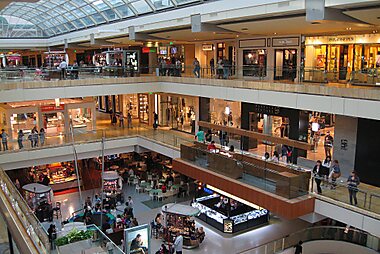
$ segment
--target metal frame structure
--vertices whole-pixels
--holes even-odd
[[[0,37],[16,38],[27,37],[51,37],[65,33],[129,18],[141,15],[171,8],[177,8],[183,5],[193,3],[201,3],[205,0],[41,0],[35,3],[13,2],[0,11]]]

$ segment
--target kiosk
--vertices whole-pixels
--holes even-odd
[[[166,227],[164,231],[164,240],[169,244],[173,243],[178,231],[183,237],[183,248],[187,249],[191,249],[195,248],[199,246],[199,241],[197,237],[194,217],[198,215],[201,212],[198,208],[190,206],[172,203],[163,206],[162,209],[166,223]]]

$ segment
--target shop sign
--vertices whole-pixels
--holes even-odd
[[[344,36],[346,37],[329,37],[328,39],[328,43],[351,43],[355,41],[355,38],[351,36],[346,36],[348,37]]]
[[[143,47],[142,49],[142,53],[156,53],[156,48],[154,47]]]
[[[226,233],[233,233],[233,220],[229,219],[224,219],[223,222],[223,228],[224,228],[223,232]]]
[[[202,45],[202,50],[205,51],[212,51],[213,49],[213,45],[212,44],[208,44],[206,45]]]
[[[258,39],[240,40],[239,43],[239,47],[242,48],[250,48],[265,47],[266,45],[266,39],[264,38],[260,38]]]
[[[64,109],[64,104],[62,104],[58,106],[54,105],[47,105],[41,106],[41,112],[59,111],[63,111]]]
[[[257,113],[265,114],[270,115],[279,115],[281,112],[280,107],[275,106],[263,105],[255,104],[254,107],[253,111]]]
[[[299,38],[297,37],[293,37],[291,38],[273,38],[272,41],[272,45],[273,47],[290,46],[299,46]]]

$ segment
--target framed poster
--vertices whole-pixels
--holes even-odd
[[[144,225],[126,229],[124,232],[125,245],[124,253],[128,254],[135,253],[140,253],[151,254],[150,232],[150,228],[148,224],[144,224]]]

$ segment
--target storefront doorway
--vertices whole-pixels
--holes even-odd
[[[277,80],[287,80],[294,81],[297,75],[297,49],[276,49],[275,52],[275,75],[274,79]]]
[[[172,129],[194,134],[195,132],[195,109],[196,97],[192,97],[188,96],[183,97],[164,95],[160,95],[159,102],[160,100],[160,105],[159,114],[161,126],[166,126]]]

